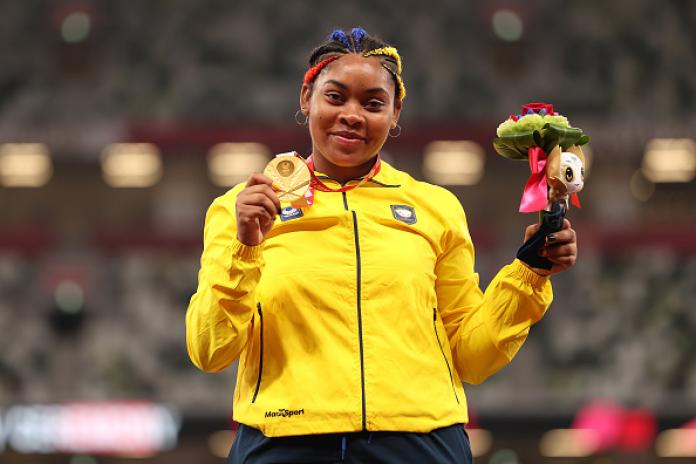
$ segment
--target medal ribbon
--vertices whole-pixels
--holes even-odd
[[[314,163],[313,156],[311,156],[306,160],[310,171],[311,179],[310,188],[325,192],[346,192],[357,188],[375,177],[380,172],[381,166],[381,159],[378,153],[376,161],[366,176],[363,177],[357,184],[345,185],[339,188],[332,188],[323,183],[316,175],[314,171]]]
[[[374,164],[366,176],[361,179],[358,183],[344,186],[337,188],[332,188],[323,183],[316,175],[314,171],[314,161],[312,155],[305,161],[310,173],[310,178],[309,187],[302,198],[292,203],[292,207],[301,208],[307,206],[311,206],[314,202],[314,191],[317,190],[325,192],[346,192],[357,188],[375,177],[380,172],[381,166],[381,159],[379,153]],[[294,155],[301,158],[299,154],[295,153]]]

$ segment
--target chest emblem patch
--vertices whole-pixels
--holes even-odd
[[[391,205],[390,207],[394,218],[404,223],[409,224],[415,224],[417,220],[415,211],[413,207],[405,205]]]
[[[303,216],[303,210],[289,206],[282,209],[280,215],[280,219],[284,222],[290,220],[299,218]]]

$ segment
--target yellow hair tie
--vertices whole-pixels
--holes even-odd
[[[398,94],[399,98],[402,100],[405,98],[406,94],[406,90],[403,82],[400,75],[396,74],[391,68],[384,64],[382,64],[385,69],[391,74],[393,75],[397,82],[399,91]]]
[[[393,75],[397,82],[399,91],[398,93],[401,100],[405,99],[406,93],[405,86],[401,78],[402,66],[401,58],[396,48],[392,47],[381,47],[383,48],[374,49],[367,52],[362,56],[366,57],[371,56],[387,56],[393,58],[396,62],[397,66],[397,70],[396,74],[388,65],[383,64],[384,68],[391,74]]]
[[[397,67],[397,73],[400,75],[402,72],[402,67],[401,58],[396,48],[392,47],[385,47],[371,50],[364,54],[364,56],[368,56],[379,55],[392,57],[396,61]]]

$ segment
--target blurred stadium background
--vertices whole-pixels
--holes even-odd
[[[419,178],[447,185],[461,200],[469,216],[483,286],[514,254],[526,224],[535,219],[515,212],[529,168],[495,155],[490,145],[497,124],[528,101],[548,101],[591,136],[592,160],[580,208],[569,215],[579,235],[580,261],[572,271],[554,278],[555,301],[548,315],[536,327],[515,361],[484,384],[466,389],[475,417],[470,431],[478,464],[696,462],[696,217],[694,213],[696,154],[696,1],[685,0],[550,1],[310,1],[0,0],[0,463],[222,463],[232,440],[231,402],[235,368],[217,375],[199,373],[187,360],[183,316],[196,284],[204,214],[211,200],[276,153],[291,150],[308,153],[309,136],[293,119],[308,54],[333,28],[361,26],[395,44],[404,58],[408,96],[401,119],[402,135],[387,142],[384,157]]]

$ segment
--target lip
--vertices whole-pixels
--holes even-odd
[[[365,139],[353,133],[341,132],[335,133],[329,133],[330,137],[339,145],[345,148],[354,149],[358,147],[364,143]]]
[[[365,138],[363,137],[359,134],[355,132],[347,131],[337,131],[335,132],[330,132],[329,134],[335,137],[336,137],[348,140],[352,140],[365,141]]]

